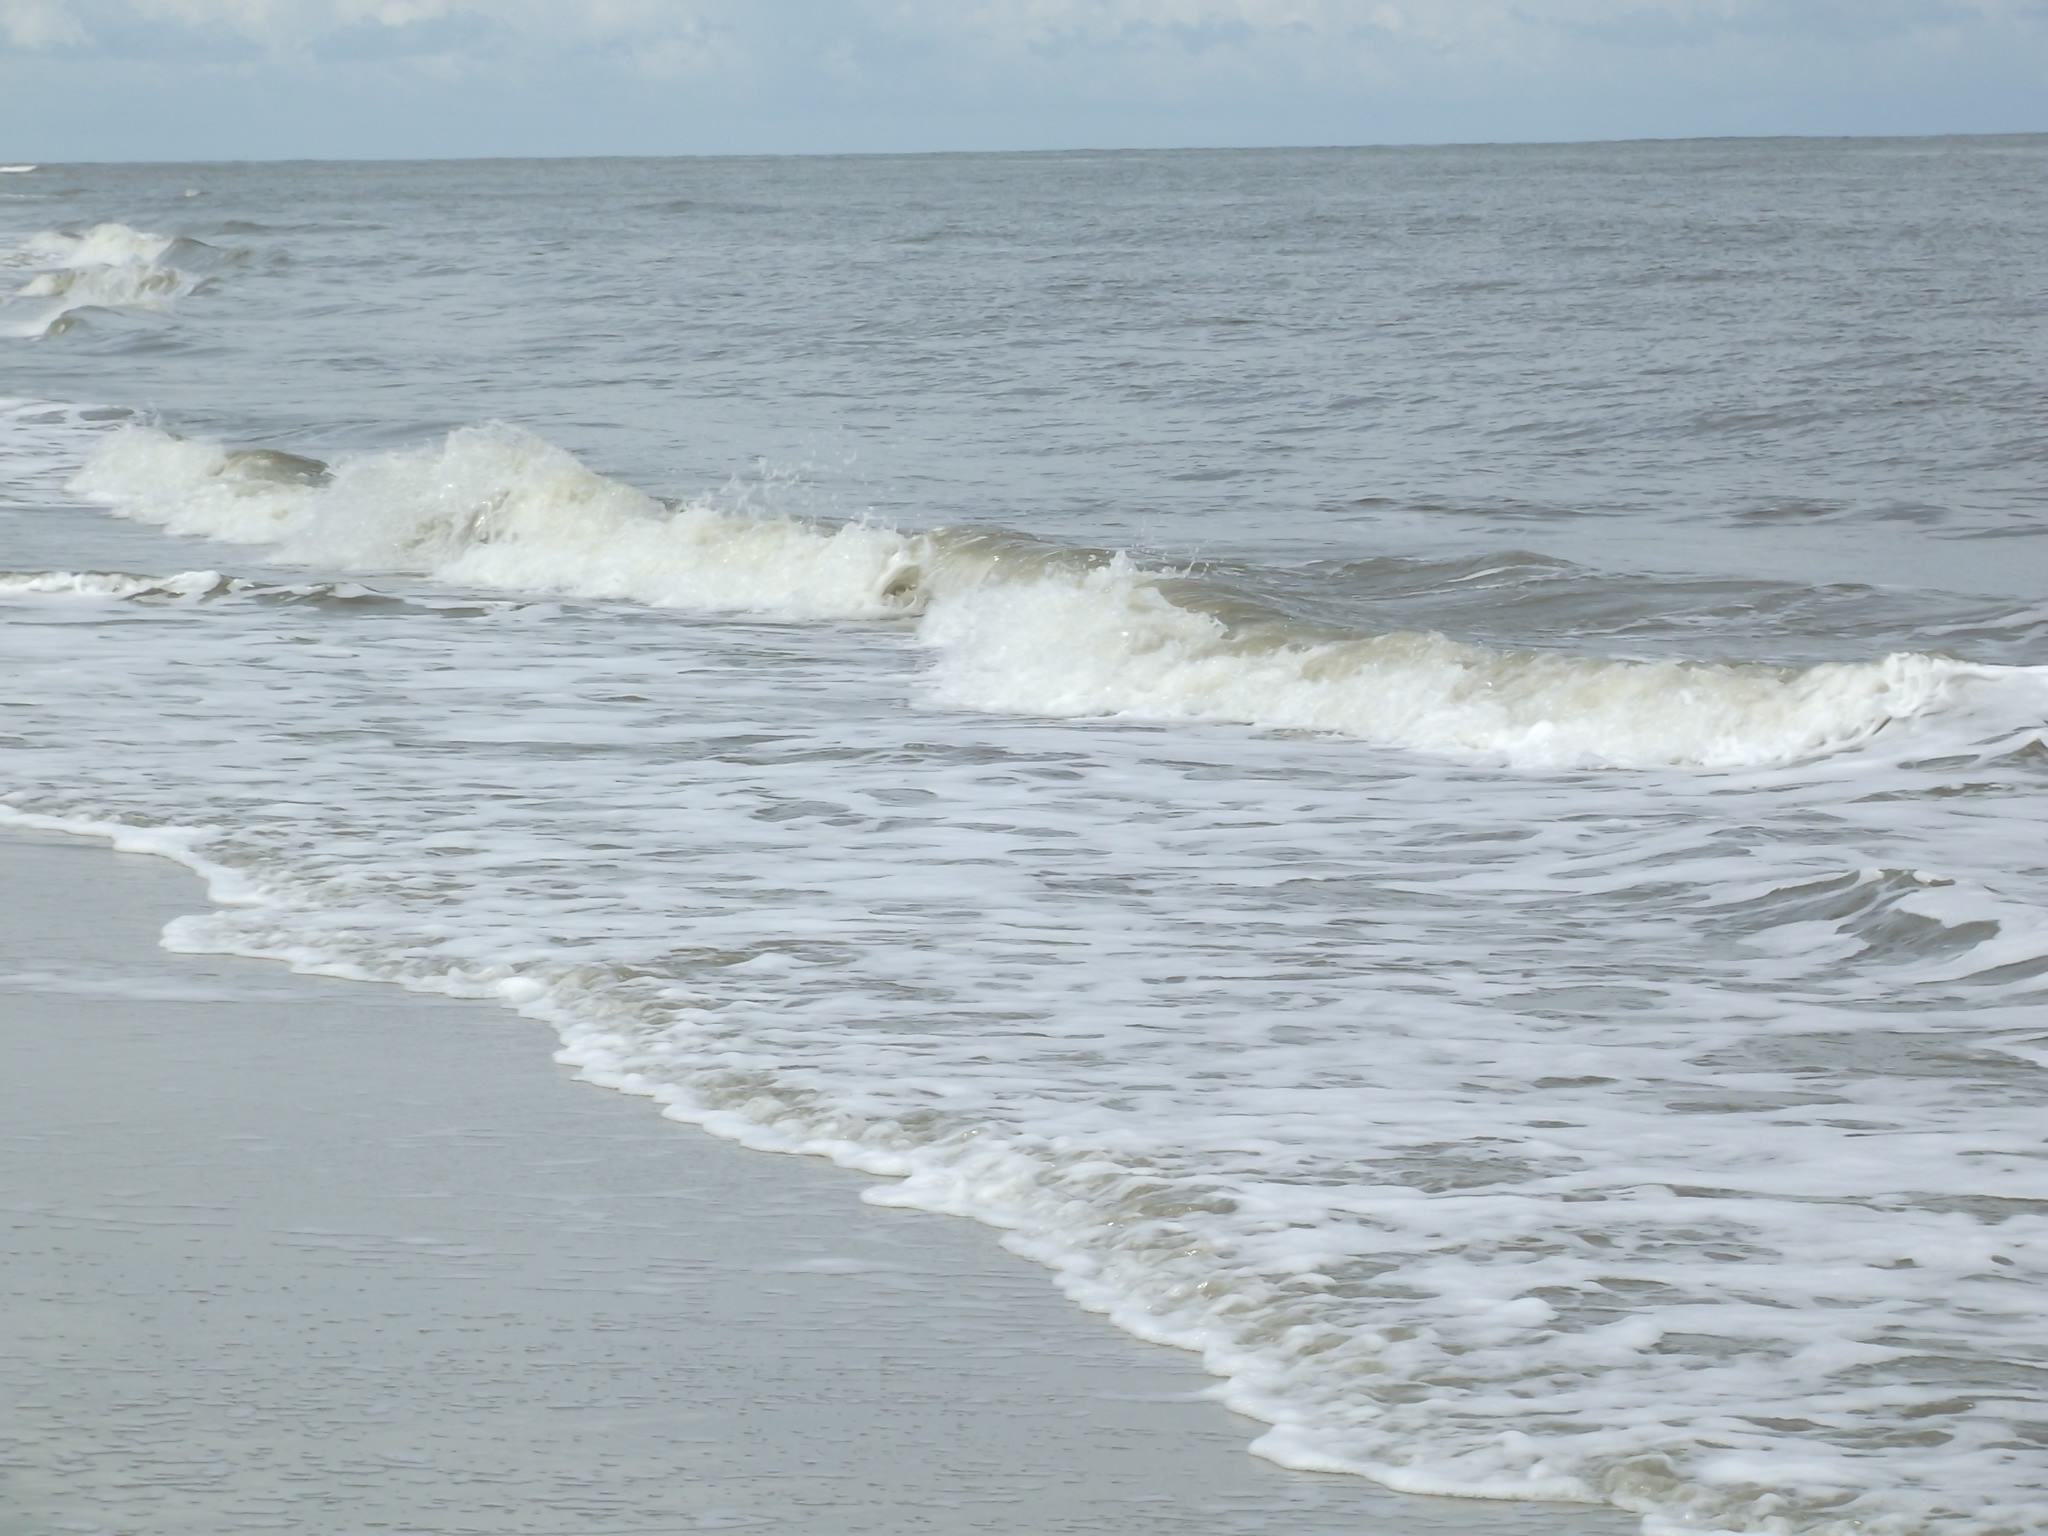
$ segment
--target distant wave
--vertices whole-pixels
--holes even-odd
[[[460,430],[429,446],[326,463],[268,450],[239,451],[134,425],[113,432],[71,484],[72,491],[174,533],[266,547],[286,562],[344,570],[417,573],[469,587],[801,620],[914,618],[918,639],[933,652],[932,698],[952,706],[1007,713],[1213,722],[1319,733],[1535,767],[1749,766],[1792,761],[1857,745],[1890,724],[1942,709],[1968,685],[2015,671],[1915,653],[1804,667],[1694,660],[1635,660],[1484,647],[1425,632],[1364,633],[1301,621],[1186,574],[1146,568],[1117,553],[1051,544],[995,529],[948,529],[916,534],[862,523],[835,525],[661,500],[593,472],[568,453],[521,429],[493,425]]]
[[[142,232],[120,223],[105,222],[80,232],[44,231],[33,235],[0,261],[2,265],[35,273],[0,302],[0,335],[27,338],[51,337],[69,328],[82,310],[163,311],[201,285],[209,268],[241,255],[197,241]]]

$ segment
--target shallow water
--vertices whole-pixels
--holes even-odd
[[[224,906],[169,941],[505,1001],[554,1022],[584,1072],[756,1146],[815,1151],[901,1181],[875,1197],[987,1219],[1130,1330],[1202,1350],[1275,1459],[1425,1491],[1613,1502],[1659,1529],[1985,1533],[2045,1528],[2042,1142],[2048,567],[2039,491],[2044,142],[2015,140],[859,160],[45,169],[0,204],[18,278],[0,429],[8,708],[0,797],[34,819],[111,826],[208,871]]]

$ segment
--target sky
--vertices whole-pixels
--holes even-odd
[[[1653,137],[1986,133],[2048,131],[2048,0],[580,0],[0,0],[0,161],[156,160],[919,151],[1580,140]]]

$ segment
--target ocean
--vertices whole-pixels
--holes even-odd
[[[2048,419],[2048,137],[1165,153],[444,163],[45,166],[0,185],[0,819],[106,835],[200,870],[217,905],[168,929],[167,946],[476,998],[547,1021],[582,1075],[751,1148],[822,1155],[885,1180],[869,1198],[989,1222],[1079,1304],[1202,1356],[1273,1461],[1433,1494],[1611,1503],[1661,1532],[1978,1536],[2048,1530]]]

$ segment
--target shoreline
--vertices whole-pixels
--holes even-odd
[[[200,1536],[235,1530],[469,1532],[638,1536],[726,1528],[798,1532],[1171,1532],[1181,1536],[1624,1536],[1637,1522],[1614,1510],[1409,1497],[1351,1478],[1284,1471],[1245,1452],[1263,1427],[1226,1411],[1194,1357],[1133,1339],[1060,1297],[1048,1276],[968,1222],[861,1203],[874,1178],[806,1158],[766,1157],[665,1119],[639,1100],[578,1084],[550,1059],[551,1032],[503,1008],[297,974],[252,960],[165,954],[155,942],[164,921],[205,906],[191,872],[77,836],[0,828],[0,1211],[10,1232],[0,1292],[0,1398],[17,1406],[0,1435],[0,1536],[96,1531]]]

